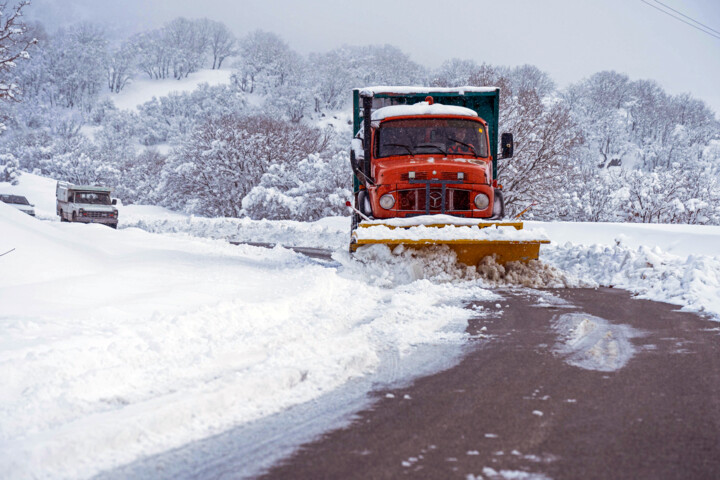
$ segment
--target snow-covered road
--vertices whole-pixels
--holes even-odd
[[[313,223],[194,218],[155,207],[121,206],[120,229],[58,222],[54,214],[54,182],[27,174],[23,183],[9,190],[26,194],[36,206],[39,218],[32,218],[0,203],[0,254],[15,249],[0,258],[0,468],[6,478],[84,478],[218,433],[330,393],[358,378],[369,378],[381,371],[386,357],[402,362],[427,346],[444,345],[459,353],[467,339],[466,325],[473,312],[462,307],[469,301],[492,300],[491,283],[474,272],[460,271],[448,259],[399,259],[380,249],[359,262],[346,255],[349,219],[332,217]],[[535,280],[554,285],[611,285],[718,317],[720,313],[720,227],[545,223],[527,222],[530,228],[543,229],[553,243],[540,251],[546,267]],[[227,239],[327,248],[334,251],[332,262],[313,259],[279,247],[272,249],[229,245]]]
[[[116,231],[103,226],[39,221],[0,203],[0,251],[16,250],[0,258],[0,385],[0,468],[9,478],[86,477],[144,456],[173,448],[312,399],[343,385],[351,378],[374,373],[387,350],[404,357],[418,345],[441,342],[463,343],[465,323],[473,313],[462,308],[464,300],[493,296],[478,285],[446,283],[438,286],[427,280],[394,285],[381,276],[361,273],[363,266],[344,267],[332,266],[286,250],[230,245],[224,241],[152,234],[132,227]]]

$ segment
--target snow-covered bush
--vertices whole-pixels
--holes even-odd
[[[144,150],[131,161],[125,164],[115,186],[115,194],[126,204],[161,204],[169,192],[165,191],[161,182],[163,171],[167,162],[167,156],[152,148]]]
[[[42,161],[40,165],[41,172],[45,175],[58,180],[68,181],[75,184],[92,185],[115,185],[121,172],[117,166],[103,160],[96,146],[82,135],[64,141],[58,142],[53,146],[54,150],[51,157]]]
[[[178,149],[173,152],[165,170],[165,184],[168,195],[166,202],[169,206],[182,209],[199,215],[238,217],[242,215],[242,199],[258,184],[263,175],[271,166],[292,163],[315,152],[321,152],[327,147],[328,139],[327,133],[307,126],[288,123],[261,116],[229,116],[211,117],[195,128]]]
[[[289,219],[301,221],[314,221],[327,216],[344,214],[346,210],[345,202],[352,199],[352,191],[351,178],[348,172],[349,159],[347,153],[343,150],[330,155],[312,154],[297,163],[291,163],[272,165],[262,177],[259,185],[253,188],[243,200],[242,205],[244,213],[254,219],[270,219],[274,220]]]
[[[8,182],[12,185],[17,185],[19,174],[19,161],[10,153],[2,153],[0,156],[0,182]]]
[[[236,115],[246,109],[246,101],[243,93],[228,85],[209,86],[208,84],[202,84],[191,92],[172,92],[166,96],[155,98],[139,107],[139,124],[138,133],[140,142],[144,145],[155,145],[169,141],[177,144],[184,137],[201,121],[209,117]]]

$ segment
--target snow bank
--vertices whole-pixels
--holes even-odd
[[[99,472],[203,438],[321,396],[356,377],[374,374],[389,351],[402,360],[424,344],[463,344],[467,319],[474,313],[461,307],[467,301],[493,297],[476,283],[437,283],[405,277],[398,283],[385,273],[369,274],[377,265],[364,265],[337,254],[347,267],[319,262],[282,248],[266,249],[183,235],[156,235],[133,227],[115,230],[103,226],[40,221],[0,203],[0,253],[16,248],[0,258],[3,274],[0,285],[0,437],[0,470],[5,478],[87,478]],[[153,215],[163,216],[165,222],[211,229],[212,223],[168,216],[162,209],[137,207],[138,215],[150,222]],[[304,235],[334,235],[332,219],[296,230]],[[287,224],[274,223],[278,239],[293,237]]]
[[[18,184],[13,186],[6,182],[0,182],[0,193],[11,193],[26,196],[29,202],[35,205],[36,217],[43,219],[59,219],[56,212],[56,199],[55,195],[56,181],[48,178],[25,172],[22,172],[18,180]]]
[[[658,246],[653,249],[643,246],[634,249],[623,245],[607,246],[598,244],[586,246],[567,243],[560,246],[550,245],[542,248],[541,258],[547,263],[572,275],[603,286],[615,286],[637,293],[638,297],[681,305],[684,310],[703,312],[710,314],[720,320],[720,257],[692,255],[684,257],[664,253]]]
[[[433,259],[419,259],[410,252],[403,253],[403,262],[412,259],[409,269],[415,272],[416,278],[441,279],[432,275],[423,278],[419,270],[426,267],[431,271],[442,268],[454,273],[456,279],[482,279],[488,285],[519,284],[532,287],[567,287],[612,286],[626,289],[644,298],[677,304],[690,311],[704,312],[720,319],[720,226],[547,222],[526,221],[522,235],[531,234],[536,238],[548,238],[552,243],[541,246],[539,264],[504,267],[488,262],[471,272],[447,265],[440,267],[442,254],[435,254]],[[312,223],[284,221],[275,222],[232,219],[207,219],[187,217],[163,218],[175,214],[159,208],[157,217],[140,211],[145,207],[125,207],[127,225],[133,225],[156,232],[165,232],[291,245],[346,250],[349,237],[349,218],[335,217]],[[366,254],[368,262],[389,265],[393,258],[386,246],[378,245]],[[404,225],[405,218],[386,222],[391,225]],[[417,217],[431,225],[433,217]],[[406,274],[390,274],[396,280]],[[438,216],[434,222],[447,222]],[[463,225],[462,220],[455,219],[453,223]]]
[[[155,233],[185,234],[190,236],[229,240],[241,242],[258,242],[271,243],[288,246],[323,248],[332,250],[347,249],[350,235],[350,219],[346,217],[330,217],[313,222],[255,220],[247,218],[209,218],[184,215],[159,207],[133,205],[122,207],[119,228],[138,228]]]

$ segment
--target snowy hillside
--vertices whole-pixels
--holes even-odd
[[[112,101],[117,108],[125,110],[133,110],[138,106],[155,98],[166,96],[172,92],[190,92],[194,90],[201,84],[206,83],[211,86],[229,84],[232,71],[228,70],[213,70],[205,69],[191,74],[187,77],[179,80],[170,78],[159,80],[150,79],[145,75],[137,74],[120,93],[104,93],[103,97]]]

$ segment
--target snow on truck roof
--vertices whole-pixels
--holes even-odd
[[[420,102],[412,105],[399,105],[383,107],[373,112],[371,118],[372,120],[377,121],[392,117],[427,115],[454,115],[470,117],[478,117],[478,113],[473,110],[465,107],[445,105],[436,103],[430,104],[427,102]]]
[[[443,87],[409,86],[372,86],[359,89],[362,96],[373,96],[377,94],[422,94],[426,93],[430,95],[433,93],[457,93],[461,95],[465,93],[487,93],[499,90],[499,87],[491,86],[480,87],[472,86],[467,86],[447,88]]]
[[[75,185],[68,182],[59,181],[57,184],[57,187],[75,191],[85,191],[105,193],[110,193],[113,189],[110,187],[99,186],[83,185]]]

